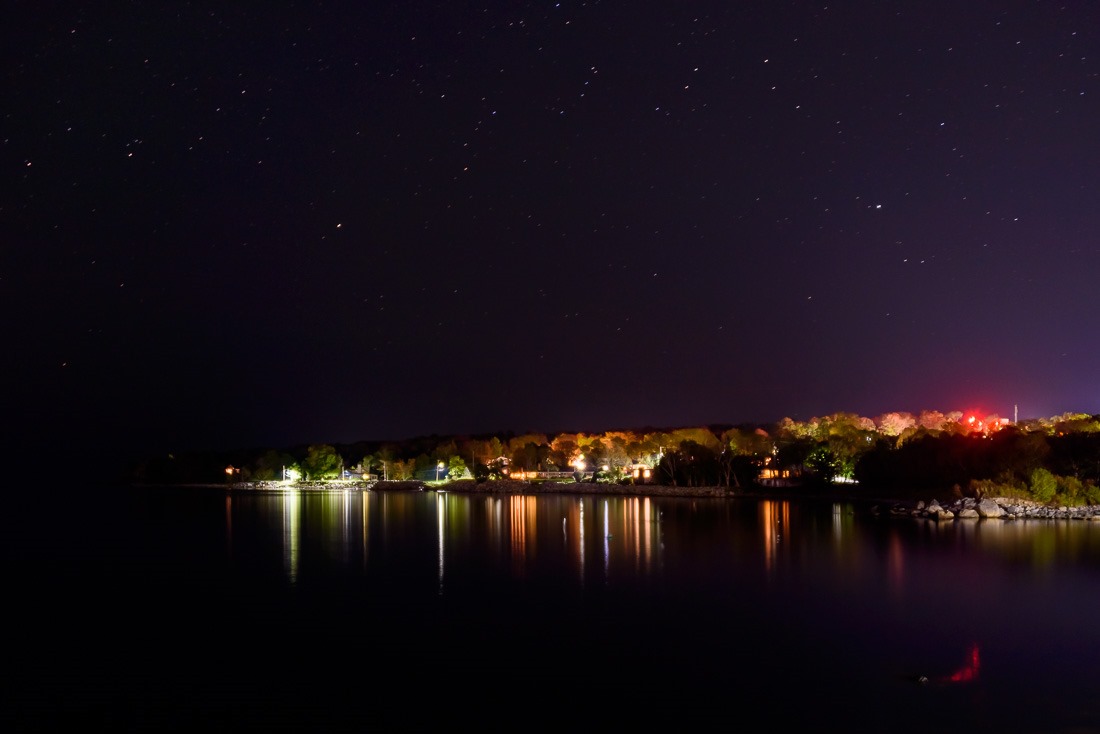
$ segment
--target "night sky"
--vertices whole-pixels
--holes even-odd
[[[400,439],[431,434],[582,431],[802,420],[834,413],[974,409],[1020,419],[1100,410],[1100,4],[1089,2],[411,2],[17,3],[4,21],[0,217],[5,422],[23,449],[166,451]]]

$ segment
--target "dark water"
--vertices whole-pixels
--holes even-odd
[[[698,731],[743,730],[1100,732],[1100,524],[1079,522],[921,521],[872,516],[849,504],[584,496],[476,496],[429,492],[226,493],[219,490],[147,489],[9,498],[6,519],[4,714],[7,732],[97,727],[117,730],[199,729],[330,731],[589,729]]]

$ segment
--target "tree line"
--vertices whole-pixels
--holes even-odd
[[[715,425],[661,429],[457,436],[428,436],[399,441],[317,444],[287,448],[195,453],[155,457],[139,463],[130,474],[134,481],[156,483],[266,482],[283,480],[328,481],[348,477],[388,480],[504,478],[522,472],[569,472],[592,481],[631,482],[635,468],[649,468],[654,483],[683,486],[759,487],[763,476],[810,488],[847,480],[866,490],[936,490],[1024,497],[1066,504],[1100,504],[1100,415],[1069,413],[1054,417],[1013,422],[994,415],[926,411],[916,414],[896,411],[871,418],[843,412],[799,422],[787,417],[775,424]]]

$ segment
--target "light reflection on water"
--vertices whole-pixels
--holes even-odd
[[[516,666],[569,647],[573,656],[631,660],[639,675],[666,677],[668,670],[689,668],[694,676],[719,676],[751,699],[775,695],[764,681],[783,681],[783,687],[823,685],[817,704],[838,700],[847,685],[898,707],[921,705],[902,684],[947,690],[964,683],[974,692],[933,703],[954,711],[962,731],[968,716],[993,722],[987,703],[990,688],[1010,700],[1029,690],[1072,719],[1092,723],[1093,712],[1067,707],[1067,700],[1100,697],[1100,634],[1090,611],[1100,607],[1100,524],[1079,522],[941,521],[871,516],[850,503],[836,503],[569,495],[487,495],[426,492],[292,492],[271,496],[238,494],[220,510],[231,559],[246,557],[263,564],[263,527],[280,517],[279,553],[286,585],[344,589],[339,593],[364,595],[355,610],[399,634],[408,619],[484,641],[453,656],[508,660]],[[1016,723],[1006,714],[1001,727]]]
[[[883,537],[884,576],[895,595],[905,590],[908,556],[915,552],[966,554],[965,561],[992,556],[1014,567],[1025,565],[1038,573],[1070,563],[1095,564],[1100,524],[1077,521],[934,521],[909,518],[879,518],[859,526],[853,505],[837,502],[815,512],[788,501],[691,500],[667,498],[567,495],[487,495],[427,492],[287,491],[261,495],[237,494],[224,497],[223,515],[226,555],[232,557],[236,545],[254,546],[257,540],[246,535],[247,528],[271,522],[270,510],[276,510],[285,578],[292,585],[300,579],[303,551],[321,552],[326,563],[369,570],[374,561],[387,562],[390,555],[414,557],[409,548],[428,541],[434,550],[434,577],[439,593],[445,593],[449,571],[467,565],[471,558],[505,568],[514,579],[528,578],[548,562],[582,586],[595,570],[599,582],[618,577],[638,579],[660,576],[666,564],[666,535],[681,536],[692,515],[720,509],[714,520],[691,530],[690,550],[705,540],[713,557],[729,551],[740,569],[755,558],[764,577],[773,576],[812,547],[814,554],[827,553],[833,564],[857,575],[879,552],[868,552],[868,544]],[[758,544],[746,543],[752,527],[757,527]],[[668,532],[665,509],[677,522]]]
[[[380,715],[420,716],[435,729],[451,722],[457,710],[496,714],[494,701],[525,702],[541,715],[555,710],[561,696],[582,696],[604,725],[649,724],[665,710],[675,730],[707,729],[736,711],[764,708],[807,730],[827,719],[864,731],[924,731],[930,724],[912,711],[935,712],[935,731],[1088,731],[1100,725],[1100,635],[1100,523],[1065,521],[931,521],[870,515],[851,503],[578,495],[489,495],[424,492],[297,491],[224,493],[140,492],[35,510],[36,523],[12,523],[8,530],[21,554],[6,589],[19,634],[8,652],[10,698],[44,701],[64,697],[77,719],[112,699],[124,710],[150,705],[169,722],[184,709],[205,721],[240,712],[241,691],[274,691],[255,706],[256,717],[293,715],[303,697],[334,706],[364,728],[376,727]],[[230,679],[203,697],[183,672],[197,669]],[[423,697],[425,685],[442,708],[391,705],[406,692]],[[167,706],[178,686],[185,703]]]
[[[659,573],[663,546],[661,513],[651,497],[615,497],[556,496],[552,498],[525,495],[485,496],[439,492],[407,493],[286,490],[275,494],[226,496],[224,517],[226,540],[230,557],[235,543],[255,543],[254,539],[234,535],[235,516],[266,514],[271,509],[277,509],[281,554],[286,581],[293,585],[300,577],[303,548],[314,546],[324,548],[328,561],[369,568],[373,548],[412,543],[425,527],[431,527],[435,555],[435,576],[440,594],[446,591],[447,570],[454,554],[488,553],[496,563],[507,561],[512,577],[523,579],[539,566],[541,556],[563,556],[577,583],[583,585],[588,564],[597,558],[604,578],[615,575],[645,577]]]
[[[301,524],[300,520],[302,499],[299,490],[289,490],[283,496],[283,524],[282,529],[284,566],[288,580],[292,585],[296,583],[298,578]]]

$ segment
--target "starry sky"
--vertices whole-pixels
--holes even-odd
[[[1089,2],[649,2],[219,2],[17,3],[4,24],[0,220],[6,421],[28,449],[182,450],[385,440],[427,435],[577,431],[808,419],[833,413],[977,409],[1021,418],[1100,410],[1100,5]]]

